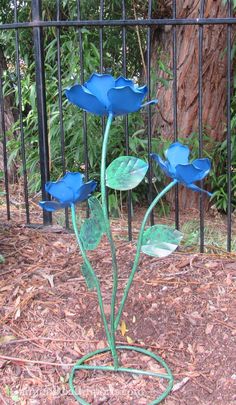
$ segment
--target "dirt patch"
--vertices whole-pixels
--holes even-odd
[[[68,377],[73,364],[86,353],[106,346],[105,336],[101,323],[95,291],[88,291],[80,271],[81,257],[75,244],[74,236],[58,227],[50,229],[30,229],[18,223],[10,222],[1,226],[1,252],[5,257],[5,263],[0,266],[0,304],[1,308],[0,331],[0,400],[1,404],[42,405],[71,405],[77,403],[69,391]],[[117,342],[130,344],[149,349],[166,360],[174,375],[175,381],[174,389],[163,404],[170,405],[231,405],[236,404],[236,318],[235,314],[236,300],[236,255],[187,254],[178,252],[164,260],[158,260],[142,255],[139,268],[122,317],[127,329],[125,336],[117,331]],[[76,375],[75,386],[91,404],[124,404],[143,405],[154,399],[163,388],[164,382],[147,377],[119,374],[106,374],[99,372],[82,371]],[[109,246],[104,238],[97,252],[93,251],[89,255],[101,282],[106,314],[108,315],[112,284]],[[119,264],[119,300],[130,271],[136,244],[124,242],[121,238],[120,226],[115,226]],[[158,366],[145,356],[121,351],[120,356],[121,364],[132,367],[155,370]],[[109,355],[102,355],[96,360],[97,364],[112,364]]]

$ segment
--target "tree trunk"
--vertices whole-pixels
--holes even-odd
[[[227,27],[222,25],[206,25],[203,29],[203,54],[202,79],[203,113],[202,117],[204,132],[215,139],[219,140],[224,138],[226,123],[226,37]],[[178,136],[182,138],[198,132],[198,109],[199,105],[198,96],[198,62],[199,58],[198,39],[199,26],[177,26],[177,122]],[[158,111],[154,117],[153,124],[153,132],[159,134],[163,137],[173,139],[173,91],[171,74],[164,72],[157,60],[161,60],[172,72],[172,59],[173,55],[172,40],[172,30],[169,26],[163,29],[157,29],[153,36],[152,55],[152,69],[157,72],[157,97],[159,101]],[[200,0],[177,0],[177,18],[196,18],[200,16]],[[226,8],[221,0],[207,0],[205,4],[204,17],[226,17]],[[198,194],[180,187],[180,208],[185,209],[198,207]],[[164,79],[168,82],[167,88],[159,81]],[[173,192],[170,198],[173,203]]]

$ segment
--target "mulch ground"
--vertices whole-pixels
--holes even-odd
[[[68,379],[71,368],[82,355],[107,346],[101,322],[95,292],[88,290],[80,271],[81,257],[75,244],[74,236],[58,227],[47,229],[31,229],[14,221],[0,225],[1,252],[5,257],[5,263],[0,266],[0,404],[43,405],[72,405],[77,403],[69,391]],[[162,261],[143,255],[122,318],[124,327],[116,333],[118,343],[131,344],[152,350],[156,354],[163,357],[173,372],[175,380],[174,388],[163,404],[168,405],[231,405],[236,404],[236,262],[236,255],[186,254],[180,251]],[[164,381],[146,377],[98,372],[82,371],[76,375],[75,385],[78,392],[93,405],[104,404],[145,405],[156,397],[164,387]],[[98,251],[92,251],[89,255],[101,282],[106,316],[108,316],[112,282],[109,248],[104,238]],[[130,271],[136,244],[126,242],[116,235],[119,263],[119,299]],[[126,366],[154,370],[158,368],[148,357],[121,351],[120,355],[121,363]],[[103,355],[96,359],[96,364],[112,364],[109,355]]]

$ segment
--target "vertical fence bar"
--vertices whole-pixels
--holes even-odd
[[[126,37],[126,28],[124,25],[122,28],[122,54],[123,74],[125,78],[127,75],[127,61],[126,54],[127,50]],[[128,216],[128,238],[130,242],[132,239],[132,197],[131,190],[128,190],[127,208]],[[128,115],[125,115],[124,118],[125,141],[125,145],[126,155],[129,155],[129,138],[128,119]],[[125,0],[122,0],[122,18],[124,21],[126,17],[126,13]]]
[[[85,178],[87,182],[89,175],[89,168],[88,153],[88,149],[87,128],[87,114],[84,110],[83,113],[83,133],[84,153],[85,174]],[[82,35],[81,28],[79,28],[78,31],[79,47],[80,67],[80,79],[81,83],[84,83],[84,63],[83,48]],[[77,18],[79,22],[81,19],[81,7],[80,0],[78,0],[77,3]],[[88,209],[87,211],[87,217],[88,215]]]
[[[99,45],[100,63],[100,73],[102,74],[104,69],[103,50],[103,27],[100,27],[99,30]],[[100,21],[102,21],[104,17],[104,0],[100,0],[100,10],[99,17]],[[102,117],[102,134],[104,134],[105,126],[105,119],[106,118]]]
[[[3,88],[2,79],[0,76],[0,134],[2,138],[3,150],[3,156],[4,176],[4,182],[6,198],[7,218],[9,220],[11,219],[10,210],[10,205],[9,186],[8,171],[7,150],[7,142],[6,135],[5,122],[4,111],[4,107]]]
[[[203,26],[199,25],[198,32],[198,90],[198,128],[199,150],[199,158],[203,157],[202,156],[203,148],[203,134],[202,115],[202,111],[203,105],[202,101],[203,89],[202,84],[203,86],[203,65],[202,67],[203,61]],[[203,194],[201,191],[199,198],[200,222],[199,220],[200,232],[200,252],[203,253],[204,251],[204,211],[203,198]],[[200,18],[204,18],[204,6],[205,0],[201,0],[200,7]]]
[[[87,115],[86,111],[83,111],[83,134],[84,154],[85,176],[85,180],[88,181],[89,173],[89,168],[88,149],[88,145],[87,124]],[[79,51],[80,65],[80,82],[84,84],[84,66],[83,45],[81,28],[78,28]],[[77,18],[79,22],[81,19],[81,5],[80,0],[77,0]],[[86,213],[87,219],[89,216],[89,209],[88,204],[87,202],[86,209]]]
[[[103,27],[100,27],[99,30],[99,44],[100,62],[100,73],[103,73],[103,69],[104,65],[103,60]],[[100,21],[102,21],[104,17],[104,0],[100,0],[100,10],[99,17]],[[104,120],[103,123],[104,125]],[[104,127],[103,130],[104,132]]]
[[[27,225],[30,221],[29,204],[28,191],[27,166],[26,168],[25,144],[25,140],[23,123],[22,106],[22,92],[21,83],[20,60],[19,37],[19,30],[15,28],[15,36],[16,58],[16,69],[17,79],[18,99],[18,103],[20,130],[21,150],[21,154],[23,173],[24,195],[26,218]],[[17,0],[14,0],[14,23],[18,22],[17,13]]]
[[[177,101],[178,103],[177,94],[177,33],[177,29],[175,25],[173,25],[172,28],[172,54],[173,76],[173,117],[174,139],[175,143],[178,139],[178,131],[177,124],[178,126],[177,115]],[[178,184],[176,184],[175,189],[175,225],[176,229],[179,229],[179,195]],[[176,0],[172,0],[172,14],[174,21],[176,18],[177,13],[176,6]]]
[[[148,141],[148,158],[149,162],[148,181],[149,188],[148,193],[148,199],[149,205],[150,205],[153,199],[153,191],[152,180],[153,176],[152,171],[152,162],[150,156],[150,154],[152,150],[152,138],[151,115],[151,107],[152,106],[148,105],[148,121],[147,125]],[[147,80],[148,92],[147,96],[149,102],[151,96],[150,92],[151,86],[151,29],[150,25],[147,29]],[[150,20],[152,16],[152,0],[148,0],[148,19]],[[153,225],[154,223],[154,213],[152,210],[150,217],[150,224]]]
[[[99,45],[100,63],[100,73],[103,74],[104,70],[103,48],[103,27],[102,25],[99,29]],[[99,20],[102,21],[103,21],[104,17],[104,0],[100,0],[100,5]],[[105,129],[105,117],[102,117],[101,119],[102,131],[102,136],[103,136]],[[108,212],[108,217],[109,215],[109,197],[108,190],[106,187],[106,193]]]
[[[43,29],[40,27],[34,27],[33,30],[34,47],[35,57],[36,90],[37,101],[38,119],[39,143],[40,165],[42,196],[43,200],[48,200],[49,196],[45,189],[45,185],[47,181],[49,181],[50,176],[49,173],[49,152],[48,139],[47,116],[46,105],[45,82],[44,55],[43,33]],[[41,6],[41,0],[31,0],[32,8],[32,21],[37,22],[41,20],[42,13]],[[52,216],[50,212],[43,210],[43,221],[44,225],[52,224]]]
[[[58,104],[59,108],[59,125],[60,129],[61,149],[61,159],[63,174],[64,175],[66,171],[65,149],[65,135],[64,130],[63,113],[62,92],[62,88],[61,67],[61,52],[60,27],[56,27],[56,31],[57,51],[57,67],[58,89],[58,94],[59,100]],[[56,11],[56,15],[57,21],[60,21],[60,0],[57,0],[56,6],[57,10]],[[65,212],[65,223],[67,230],[69,227],[69,219],[68,210],[66,207]]]
[[[231,251],[232,226],[232,183],[231,185],[232,177],[232,169],[231,164],[232,166],[231,137],[231,66],[231,41],[232,27],[230,23],[227,26],[227,250]],[[227,5],[227,16],[230,17],[232,16],[232,1],[228,0]]]

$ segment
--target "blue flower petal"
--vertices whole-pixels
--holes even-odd
[[[111,75],[105,74],[100,74],[94,73],[90,78],[84,85],[92,94],[96,96],[96,97],[101,103],[107,107],[108,107],[109,103],[108,96],[107,98],[107,93],[111,88],[115,87],[115,80]]]
[[[134,89],[134,83],[131,79],[127,79],[121,76],[115,80],[115,87],[124,87],[128,86]]]
[[[144,107],[150,104],[157,104],[158,102],[158,100],[157,99],[153,99],[153,100],[146,102],[140,106],[143,107]]]
[[[169,168],[169,163],[167,161],[163,161],[161,157],[158,155],[154,153],[151,153],[151,157],[156,161],[167,176],[172,177],[173,177],[173,174],[170,173]]]
[[[43,209],[49,212],[53,212],[59,209],[63,209],[64,208],[69,207],[70,204],[68,203],[60,203],[56,201],[43,201],[39,202],[39,204]]]
[[[212,195],[214,195],[206,190],[202,189],[194,184],[189,184],[186,186],[196,192],[202,192],[206,193],[210,198]]]
[[[107,111],[105,105],[102,104],[95,95],[94,95],[87,89],[79,84],[76,84],[70,88],[65,91],[66,96],[70,102],[83,109],[94,114],[99,115],[107,115]]]
[[[82,185],[78,191],[78,192],[75,197],[75,203],[78,203],[79,201],[83,201],[87,199],[88,199],[91,194],[95,189],[98,183],[93,180]]]
[[[188,162],[189,152],[190,154],[189,148],[186,146],[185,146],[178,142],[174,142],[176,143],[171,144],[169,148],[167,149],[165,153],[166,157],[172,166],[175,167],[179,164],[187,164]]]
[[[135,91],[144,94],[142,95],[146,95],[147,93],[147,85],[141,86],[143,87],[139,87],[132,81],[134,80],[123,78],[125,77],[121,76],[115,81],[115,87],[129,87]]]
[[[207,158],[201,158],[193,161],[192,164],[197,168],[202,170],[202,174],[199,178],[198,180],[202,180],[205,176],[206,177],[209,172],[211,168],[211,161]]]
[[[84,175],[78,172],[67,172],[63,178],[63,180],[66,184],[66,185],[72,189],[74,193],[84,184],[83,181]]]
[[[143,94],[144,95],[148,94],[147,93],[147,89],[148,91],[147,85],[146,85],[139,87],[135,86],[134,89],[139,92]]]
[[[65,182],[62,180],[55,182],[50,182],[46,183],[45,188],[46,191],[55,198],[61,202],[59,203],[69,203],[73,201],[74,197],[73,189],[67,186]]]
[[[108,91],[108,98],[110,102],[110,104],[108,108],[114,115],[122,115],[138,111],[141,107],[141,103],[145,95],[142,93],[134,91],[134,90],[127,86],[128,87],[113,88]]]
[[[205,173],[200,169],[196,168],[193,164],[179,164],[175,167],[176,173],[176,179],[181,182],[187,184],[189,184],[199,180],[199,178],[202,178],[205,176],[202,177],[202,173]]]

